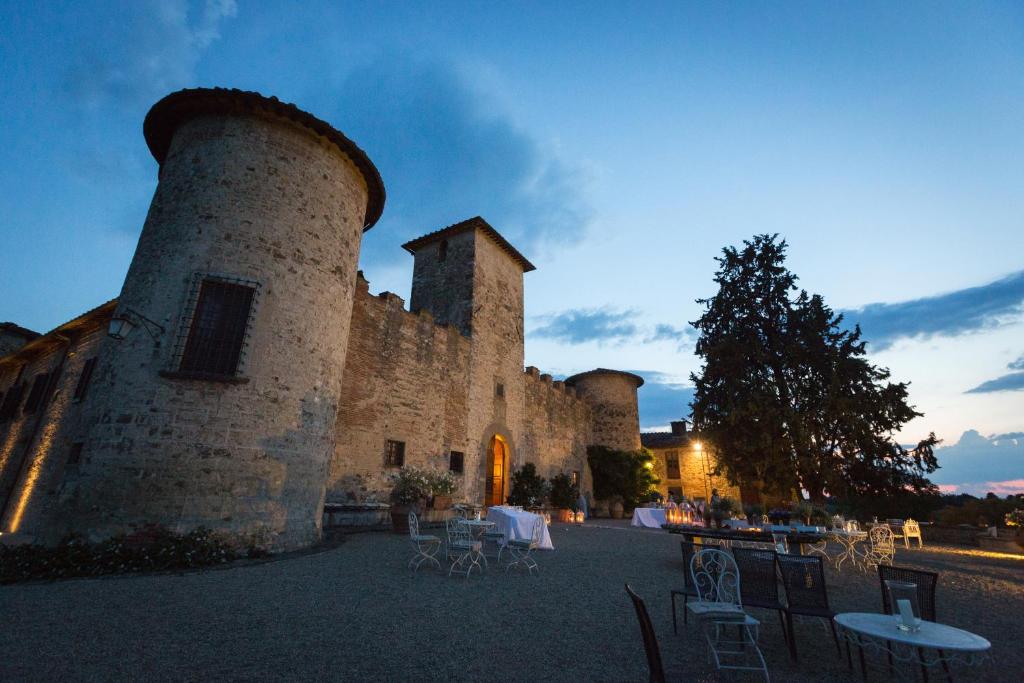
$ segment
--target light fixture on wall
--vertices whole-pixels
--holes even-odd
[[[112,318],[108,326],[108,337],[118,341],[124,340],[132,331],[136,327],[140,326],[144,328],[157,346],[160,344],[159,335],[165,332],[164,327],[155,322],[131,308],[125,308]]]

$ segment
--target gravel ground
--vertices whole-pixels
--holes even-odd
[[[410,680],[646,681],[647,671],[637,620],[622,585],[628,581],[646,601],[658,636],[670,680],[756,680],[743,674],[716,675],[706,662],[706,647],[693,623],[673,636],[667,589],[680,583],[682,567],[678,538],[663,532],[630,529],[599,522],[581,528],[554,524],[550,532],[557,551],[539,553],[540,577],[495,571],[466,580],[427,570],[414,577],[405,569],[409,549],[404,538],[383,532],[351,534],[333,548],[274,561],[179,575],[134,576],[0,587],[0,608],[7,626],[0,633],[0,680],[193,680],[197,679]],[[939,620],[981,634],[993,643],[993,659],[980,667],[953,671],[963,680],[1015,680],[1024,668],[1021,620],[1024,610],[1024,561],[965,553],[963,549],[937,546],[897,553],[897,565],[939,570]],[[836,655],[830,636],[818,621],[797,624],[801,663],[790,664],[775,614],[753,610],[765,623],[760,640],[774,681],[859,680]],[[830,598],[836,611],[876,611],[881,608],[877,577],[844,567],[842,574],[828,569]]]

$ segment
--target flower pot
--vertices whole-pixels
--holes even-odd
[[[433,498],[432,508],[436,510],[446,510],[450,508],[452,504],[452,496],[436,495]]]
[[[611,503],[609,508],[612,519],[623,519],[624,508],[623,503],[619,501],[615,501]]]
[[[392,504],[390,512],[393,532],[397,534],[409,534],[408,518],[409,511],[419,513],[423,506],[416,506],[405,504]]]

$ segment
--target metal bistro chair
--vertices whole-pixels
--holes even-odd
[[[690,569],[691,561],[696,547],[694,543],[686,541],[681,541],[681,547],[684,566],[683,569],[683,587],[670,590],[670,596],[672,608],[673,629],[674,633],[678,633],[677,624],[677,619],[676,600],[677,596],[683,596],[684,608],[684,624],[688,623],[688,612],[686,606],[690,598],[698,598],[699,596],[695,587],[691,580]]]
[[[910,540],[915,537],[918,542],[918,548],[923,547],[923,540],[919,523],[915,520],[908,518],[904,523],[902,530],[902,536],[904,541],[905,547],[909,549],[911,547]]]
[[[788,644],[789,633],[784,616],[786,607],[782,604],[779,593],[776,569],[776,552],[772,550],[741,548],[734,547],[732,552],[741,578],[741,601],[745,609],[753,607],[777,611],[784,638]]]
[[[835,615],[829,604],[822,559],[816,556],[778,555],[776,558],[787,596],[786,621],[791,658],[796,662],[797,656],[796,640],[793,625],[793,616],[806,616],[823,619],[829,625],[835,645],[840,656],[842,651],[833,619]]]
[[[496,560],[499,566],[500,566],[502,552],[504,551],[507,543],[506,535],[504,531],[500,531],[495,528],[491,529],[486,529],[480,537],[483,544],[485,563],[487,556],[486,551],[489,543],[496,549]]]
[[[870,529],[868,536],[869,548],[863,552],[862,561],[864,568],[886,564],[891,565],[895,554],[894,535],[891,529],[885,525],[876,525]]]
[[[513,567],[521,564],[527,568],[528,572],[532,574],[535,569],[539,574],[539,567],[537,563],[531,556],[532,551],[538,548],[543,537],[543,531],[545,526],[543,518],[538,515],[534,522],[530,539],[508,539],[506,546],[513,559],[506,568],[506,573]]]
[[[439,570],[441,566],[435,555],[440,550],[441,540],[438,536],[420,534],[419,522],[415,512],[408,512],[408,524],[411,544],[416,553],[407,565],[416,572],[424,562],[432,562]]]
[[[471,531],[462,518],[456,516],[448,519],[446,523],[447,531],[447,556],[451,564],[448,575],[450,576],[459,567],[458,573],[465,573],[467,579],[475,566],[483,574],[483,569],[479,561],[481,556],[482,542],[472,538]]]
[[[712,549],[702,549],[693,555],[690,568],[692,581],[698,592],[697,600],[686,605],[698,619],[709,647],[709,657],[718,669],[761,671],[769,681],[767,666],[757,643],[757,632],[760,622],[743,611],[740,588],[740,575],[734,559],[728,552]],[[725,635],[732,629],[736,630],[738,639],[732,640]],[[733,658],[741,659],[734,663]]]
[[[665,677],[657,638],[644,602],[631,588],[627,582],[625,588],[634,605],[640,627],[649,668],[649,683],[665,683]]]

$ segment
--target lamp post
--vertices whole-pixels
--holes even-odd
[[[135,327],[142,326],[150,336],[158,348],[160,344],[159,335],[165,332],[164,327],[131,308],[127,307],[110,320],[108,327],[108,337],[118,341],[124,340],[132,331]]]

